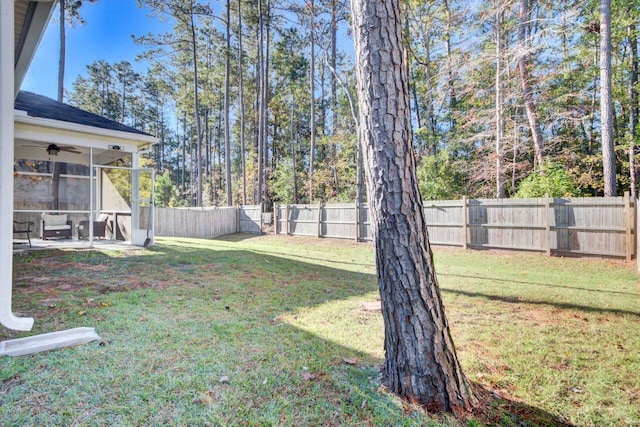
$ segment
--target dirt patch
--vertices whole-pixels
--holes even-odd
[[[360,303],[360,304],[362,308],[365,312],[381,312],[381,301],[372,301],[368,302],[364,302]]]
[[[512,315],[518,319],[534,326],[558,326],[570,323],[575,327],[582,327],[588,324],[589,320],[582,312],[570,310],[554,308],[534,307],[530,308],[522,305],[511,310]]]

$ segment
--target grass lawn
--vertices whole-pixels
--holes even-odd
[[[43,251],[14,256],[14,312],[37,318],[32,333],[16,333],[0,328],[0,340],[80,326],[94,326],[104,341],[20,358],[0,357],[0,425],[452,425],[460,423],[448,417],[434,417],[379,390],[379,369],[383,355],[383,326],[380,312],[365,310],[364,303],[378,300],[372,245],[325,239],[236,235],[216,240],[158,239],[155,247],[146,250],[116,251]],[[476,387],[492,397],[481,414],[463,424],[482,425],[486,420],[503,425],[638,425],[640,421],[640,281],[632,263],[605,260],[548,258],[543,255],[435,249],[436,266],[453,337],[465,372]]]

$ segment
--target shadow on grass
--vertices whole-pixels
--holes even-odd
[[[368,423],[393,425],[410,419],[415,425],[424,424],[422,411],[401,404],[390,395],[378,391],[377,370],[381,361],[288,324],[275,326],[273,319],[282,314],[377,291],[375,274],[358,273],[285,258],[253,250],[206,247],[189,241],[181,241],[182,246],[159,246],[118,258],[101,252],[52,251],[46,254],[28,255],[15,259],[15,302],[19,311],[32,315],[46,327],[54,324],[60,329],[74,326],[79,309],[88,313],[80,321],[89,322],[108,337],[106,346],[90,346],[83,349],[46,353],[14,362],[33,375],[22,374],[21,383],[3,398],[3,404],[20,408],[25,396],[37,389],[59,413],[78,411],[78,402],[57,401],[55,396],[76,395],[82,398],[83,393],[65,393],[85,371],[110,369],[110,373],[89,381],[76,381],[98,396],[105,390],[119,390],[128,383],[121,402],[111,402],[110,407],[129,408],[137,396],[147,393],[141,384],[158,380],[155,389],[162,390],[139,416],[149,417],[184,393],[184,386],[193,394],[202,388],[202,377],[189,384],[178,384],[168,372],[195,372],[194,364],[211,380],[226,372],[237,372],[239,377],[231,377],[231,393],[224,399],[225,390],[221,389],[220,410],[228,414],[221,421],[277,422],[283,415],[294,419],[293,423]],[[486,403],[478,415],[482,420],[541,425],[566,425],[555,414],[484,391]],[[101,320],[102,311],[90,318],[100,296],[115,292],[133,292],[140,289],[155,289],[159,291],[127,300],[124,311],[132,313],[118,322],[106,316]],[[40,382],[35,367],[47,360],[61,358],[61,383]],[[225,336],[222,346],[193,354],[182,340],[207,342],[214,335]],[[221,387],[218,383],[213,391],[204,389],[204,398],[188,399],[186,406],[197,413],[208,412],[206,398]],[[148,360],[158,356],[157,348],[167,346],[171,342],[171,364]],[[190,323],[188,334],[181,328],[172,328],[176,313],[182,313]],[[77,371],[78,363],[63,355],[72,351],[87,358],[86,370]],[[129,361],[139,377],[121,378],[122,359]],[[199,302],[206,315],[177,300],[177,294]],[[355,355],[364,361],[362,366],[346,365],[343,360]],[[221,313],[237,316],[234,320],[211,322]],[[138,330],[136,325],[152,317],[158,323]],[[299,407],[311,408],[311,415],[296,419]],[[263,379],[275,375],[279,385],[266,387]],[[475,293],[445,290],[472,297],[492,297]],[[163,311],[154,316],[149,315],[152,306]],[[180,417],[157,420],[180,423]],[[527,303],[523,301],[494,297],[508,302]],[[149,366],[160,366],[159,372],[149,371]],[[253,403],[252,409],[245,409],[247,401]],[[131,408],[128,417],[138,417]],[[312,369],[308,372],[301,369],[306,364]],[[0,339],[8,335],[3,329]],[[62,324],[55,318],[64,317]]]
[[[494,277],[477,276],[443,273],[438,273],[438,276],[454,277],[478,280],[495,281],[495,282],[514,283],[528,285],[567,289],[589,292],[609,294],[629,295],[631,296],[640,297],[639,293],[617,291],[609,290],[593,289],[570,286],[534,282],[500,278]]]
[[[575,310],[593,313],[605,313],[636,316],[640,317],[640,313],[632,311],[620,309],[596,307],[567,303],[538,300],[529,300],[518,297],[504,296],[488,294],[487,293],[475,292],[452,289],[441,286],[439,287],[443,293],[448,293],[475,298],[482,298],[494,301],[516,304],[526,304],[547,306],[569,310]]]
[[[524,425],[545,426],[573,427],[574,426],[562,417],[553,414],[542,409],[527,404],[521,401],[515,400],[498,394],[482,385],[477,383],[472,384],[476,396],[480,398],[483,403],[478,410],[476,415],[479,419],[488,424],[499,425],[509,425],[520,426]]]
[[[230,242],[239,242],[253,239],[257,239],[263,237],[263,234],[241,233],[233,233],[235,234],[230,234],[217,237],[211,240],[216,240]]]

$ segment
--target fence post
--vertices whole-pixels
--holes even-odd
[[[468,216],[469,218],[468,211],[467,196],[465,195],[462,199],[463,221],[462,227],[463,245],[463,249],[467,250],[468,248]]]
[[[544,202],[545,210],[545,228],[546,248],[546,252],[547,256],[551,256],[551,216],[553,213],[551,210],[551,203],[548,194],[545,194],[545,204]]]
[[[318,238],[321,237],[322,233],[321,232],[321,227],[322,209],[322,201],[318,202],[318,207],[317,226],[317,236]]]
[[[237,203],[235,212],[236,232],[237,233],[241,231],[240,226],[240,204],[238,204]]]
[[[639,200],[637,196],[634,200],[634,215],[635,219],[634,223],[635,251],[636,263],[640,273],[640,239],[638,238],[638,234],[640,218],[638,214],[638,202]]]
[[[355,241],[358,242],[359,240],[359,211],[358,200],[355,200]]]
[[[629,262],[631,260],[633,251],[633,241],[631,232],[632,228],[632,222],[630,194],[629,191],[624,191],[624,208],[626,240],[626,258]]]
[[[264,205],[264,201],[261,201],[259,207],[259,223],[260,229],[259,234],[262,235],[263,229],[263,214],[262,216]]]
[[[273,213],[274,231],[274,235],[278,235],[278,227],[279,225],[278,220],[278,216],[279,208],[278,204],[274,203]]]
[[[285,204],[285,235],[289,235],[290,231],[289,220],[289,204]]]

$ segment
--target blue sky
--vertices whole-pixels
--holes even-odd
[[[100,0],[94,4],[87,3],[80,9],[86,23],[84,26],[77,25],[72,28],[67,27],[67,48],[65,82],[65,89],[69,91],[74,80],[80,75],[86,73],[86,65],[98,60],[103,59],[110,63],[128,59],[137,70],[146,70],[146,64],[135,62],[136,55],[145,49],[133,43],[131,35],[164,32],[171,28],[170,24],[160,22],[156,17],[148,17],[148,11],[138,8],[134,0]],[[44,95],[55,99],[57,95],[57,82],[59,47],[59,29],[56,9],[22,85],[22,89]]]
[[[171,31],[173,24],[162,21],[157,17],[149,17],[149,10],[138,8],[135,0],[98,0],[95,4],[85,3],[80,12],[87,24],[71,27],[67,26],[67,49],[65,75],[65,89],[67,94],[71,91],[73,83],[79,75],[86,75],[86,66],[98,60],[105,60],[111,64],[123,60],[128,60],[138,72],[147,70],[146,62],[136,62],[136,55],[146,49],[133,43],[131,35],[139,36],[148,33],[161,33]],[[57,97],[57,82],[59,47],[59,35],[58,12],[56,8],[22,85],[22,89],[44,95],[54,99]],[[339,48],[349,56],[353,56],[353,47],[351,39],[346,33],[346,24],[343,22],[339,31]]]

